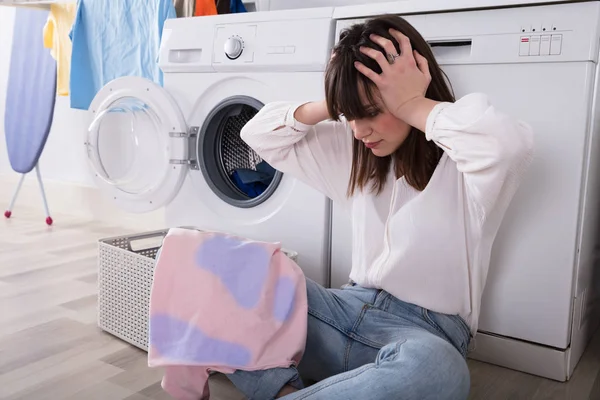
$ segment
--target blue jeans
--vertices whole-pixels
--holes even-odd
[[[411,399],[462,400],[467,398],[470,390],[470,376],[466,361],[466,355],[470,338],[470,331],[466,323],[458,316],[439,314],[399,300],[385,291],[363,288],[354,284],[347,285],[342,289],[327,289],[307,279],[308,311],[308,332],[305,352],[298,368],[281,368],[259,371],[238,371],[228,376],[235,386],[251,400],[272,400],[286,384],[301,390],[281,398],[287,400],[309,399],[346,400],[360,399],[379,400]],[[307,383],[317,382],[306,388],[303,381]]]

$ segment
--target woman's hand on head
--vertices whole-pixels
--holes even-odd
[[[428,87],[431,81],[431,77],[427,60],[417,52],[413,51],[409,38],[396,30],[390,29],[390,34],[398,41],[400,48],[400,55],[398,55],[392,41],[377,35],[371,35],[371,40],[381,46],[387,54],[387,57],[380,51],[367,47],[361,47],[360,51],[376,61],[382,69],[382,73],[378,74],[360,62],[355,62],[355,67],[375,84],[379,90],[383,101],[388,110],[399,119],[406,120],[411,118],[407,115],[413,108],[409,104],[424,98]]]

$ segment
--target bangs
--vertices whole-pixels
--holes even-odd
[[[375,84],[357,70],[353,64],[355,59],[349,54],[336,54],[330,62],[326,72],[325,81],[325,92],[328,110],[330,118],[337,121],[342,114],[349,121],[360,119],[371,118],[382,111],[379,99],[379,93]]]
[[[400,54],[400,47],[397,41],[390,33],[390,29],[395,29],[407,36],[413,49],[423,56],[428,62],[431,80],[425,96],[435,101],[446,102],[454,102],[454,96],[445,75],[436,60],[430,46],[414,27],[401,17],[393,15],[382,15],[344,29],[340,34],[338,43],[334,46],[331,58],[325,71],[325,98],[330,118],[338,122],[342,114],[348,121],[373,118],[379,113],[387,111],[377,86],[354,67],[354,62],[358,61],[375,73],[381,74],[382,70],[377,61],[359,51],[361,47],[369,47],[385,55],[388,51],[371,40],[371,35],[375,34],[389,40],[393,43],[396,53]],[[417,128],[412,128],[403,143],[390,156],[380,157],[375,155],[357,139],[352,140],[352,160],[347,195],[352,196],[358,191],[368,190],[376,195],[382,191],[388,180],[390,171],[393,171],[396,178],[404,177],[408,185],[419,191],[425,190],[443,154],[443,150],[434,141],[430,141]]]

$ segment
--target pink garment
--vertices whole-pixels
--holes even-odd
[[[297,365],[304,353],[307,325],[306,279],[300,268],[282,252],[279,244],[254,241],[226,234],[174,228],[166,236],[156,264],[150,302],[149,367],[165,367],[162,388],[177,400],[209,399],[208,380],[209,371],[231,373],[237,370],[256,370]]]

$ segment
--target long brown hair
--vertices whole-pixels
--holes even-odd
[[[384,15],[360,24],[356,24],[341,32],[339,42],[334,48],[334,53],[325,73],[325,92],[329,115],[333,119],[338,121],[341,114],[348,120],[367,118],[372,114],[374,109],[379,111],[377,104],[378,91],[376,85],[369,79],[356,70],[353,64],[357,60],[378,74],[382,71],[376,61],[360,52],[360,46],[370,47],[386,54],[385,50],[368,38],[372,34],[376,34],[392,41],[399,54],[401,52],[398,43],[389,32],[390,27],[409,37],[413,49],[427,59],[432,79],[425,96],[431,100],[454,102],[454,97],[446,76],[437,63],[429,46],[423,37],[403,18],[392,15]],[[348,195],[352,195],[357,189],[363,190],[369,183],[373,192],[380,193],[384,186],[393,162],[396,178],[404,176],[408,184],[421,191],[426,187],[438,164],[443,152],[434,142],[426,140],[424,133],[413,128],[404,142],[394,153],[386,157],[377,157],[357,139],[353,143],[353,160],[350,180],[348,188]],[[361,91],[370,104],[365,105],[361,101]]]

